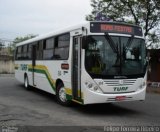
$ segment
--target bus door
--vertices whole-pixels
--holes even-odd
[[[76,36],[74,37],[73,38],[73,55],[72,70],[72,90],[73,100],[74,98],[76,100],[81,99],[81,42],[82,36]]]
[[[32,69],[33,67],[32,74],[32,78],[33,86],[37,86],[35,84],[35,73],[36,59],[36,45],[32,45]]]

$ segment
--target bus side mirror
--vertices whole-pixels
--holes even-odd
[[[82,49],[86,49],[87,45],[87,36],[83,36],[85,37],[82,37]]]

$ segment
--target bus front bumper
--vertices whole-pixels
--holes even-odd
[[[118,93],[114,94],[109,94],[97,93],[92,91],[87,88],[85,89],[84,100],[84,105],[87,104],[105,103],[117,102],[130,101],[143,101],[145,100],[146,90],[146,86],[144,87],[143,88],[131,93],[122,93],[116,94]]]

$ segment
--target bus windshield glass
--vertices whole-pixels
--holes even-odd
[[[85,67],[88,73],[94,78],[131,78],[131,77],[135,78],[140,77],[144,77],[145,72],[146,68],[146,54],[145,43],[144,39],[136,38],[134,38],[134,36],[130,37],[116,36],[110,36],[106,34],[107,35],[99,36],[89,36],[88,38],[85,55]]]

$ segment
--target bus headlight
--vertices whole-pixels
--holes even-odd
[[[89,82],[85,82],[85,84],[87,87],[88,88],[92,91],[99,93],[102,93],[102,90],[95,84]]]
[[[98,86],[96,86],[93,88],[95,92],[96,91],[98,90]]]
[[[142,84],[139,85],[140,90],[141,89],[146,86],[146,81],[143,81]]]
[[[93,86],[92,82],[91,84],[90,82],[88,85],[88,88],[92,88]]]

